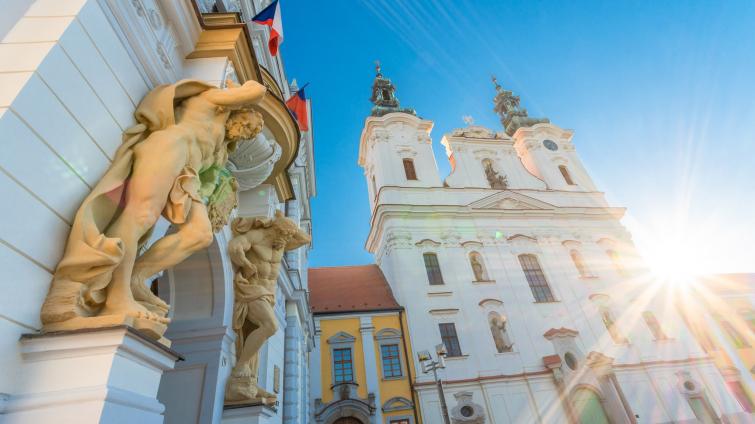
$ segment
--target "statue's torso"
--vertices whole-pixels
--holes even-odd
[[[176,124],[171,128],[181,133],[181,138],[187,142],[189,155],[187,164],[198,172],[215,164],[218,160],[226,157],[220,150],[224,149],[225,127],[230,111],[220,107],[208,101],[200,95],[185,100],[176,110]]]

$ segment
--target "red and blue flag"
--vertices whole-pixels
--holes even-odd
[[[307,84],[298,89],[292,97],[286,101],[286,105],[289,110],[297,121],[299,125],[300,131],[304,132],[309,130],[308,124],[307,103],[304,89]]]
[[[281,13],[279,0],[274,0],[273,2],[252,18],[252,21],[258,24],[268,26],[270,27],[270,35],[268,45],[271,55],[276,56],[280,46],[283,42],[283,33]]]

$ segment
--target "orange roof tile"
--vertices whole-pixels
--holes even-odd
[[[380,268],[376,264],[369,265],[313,268],[308,269],[308,281],[310,292],[310,303],[313,313],[322,313],[368,311],[392,309],[396,309],[400,307],[393,296],[392,292]]]

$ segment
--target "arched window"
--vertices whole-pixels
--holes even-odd
[[[643,312],[643,317],[655,340],[664,340],[668,339],[663,330],[658,320],[653,313],[649,311]]]
[[[470,265],[473,271],[474,277],[476,282],[486,281],[490,281],[486,271],[482,257],[479,253],[475,251],[469,254]]]
[[[518,257],[526,278],[536,302],[553,302],[555,300],[538,260],[536,256],[531,254],[523,254]]]
[[[609,424],[610,421],[601,401],[596,392],[587,388],[580,388],[575,391],[573,397],[573,402],[574,410],[580,424]]]
[[[513,349],[513,343],[510,338],[507,331],[507,320],[505,316],[502,316],[496,312],[490,312],[488,316],[488,320],[494,342],[498,353],[511,352]]]
[[[610,297],[603,294],[591,296],[591,299],[596,305],[602,321],[606,329],[614,342],[619,344],[623,344],[627,342],[626,338],[622,335],[617,326],[613,315],[610,308]]]
[[[602,320],[606,328],[614,342],[621,344],[626,343],[627,341],[620,332],[617,326],[614,318],[611,312],[609,307],[606,305],[600,305],[599,309]]]
[[[492,189],[497,189],[502,190],[507,188],[507,180],[505,176],[501,176],[495,169],[491,160],[486,158],[482,160],[483,169],[489,184]]]
[[[561,173],[565,181],[568,185],[575,185],[575,184],[572,179],[568,170],[565,165],[559,165],[559,170]]]
[[[571,249],[570,254],[571,258],[575,266],[579,273],[580,277],[591,277],[590,273],[585,264],[582,255],[575,249]]]
[[[434,253],[429,252],[423,254],[423,257],[427,275],[428,276],[429,284],[434,285],[440,285],[444,284],[441,272],[437,255]]]
[[[612,249],[607,249],[606,253],[611,260],[615,269],[620,275],[625,276],[627,275],[626,271],[623,265],[622,259],[616,251]]]
[[[409,180],[417,180],[416,172],[414,164],[412,159],[403,159],[403,165],[405,173],[406,179]]]

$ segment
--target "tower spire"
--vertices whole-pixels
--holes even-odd
[[[379,61],[375,61],[375,65],[376,75],[372,87],[372,95],[370,99],[374,106],[371,111],[371,116],[382,116],[386,114],[395,112],[406,113],[417,116],[415,110],[410,108],[401,108],[398,98],[395,95],[395,87],[389,79],[384,77],[381,71],[381,65]]]
[[[505,89],[498,83],[497,78],[493,75],[491,79],[495,87],[496,93],[494,100],[494,111],[498,114],[507,134],[512,136],[519,127],[528,127],[540,123],[546,123],[550,122],[548,118],[530,118],[526,109],[520,107],[520,97],[513,94],[513,92]]]

